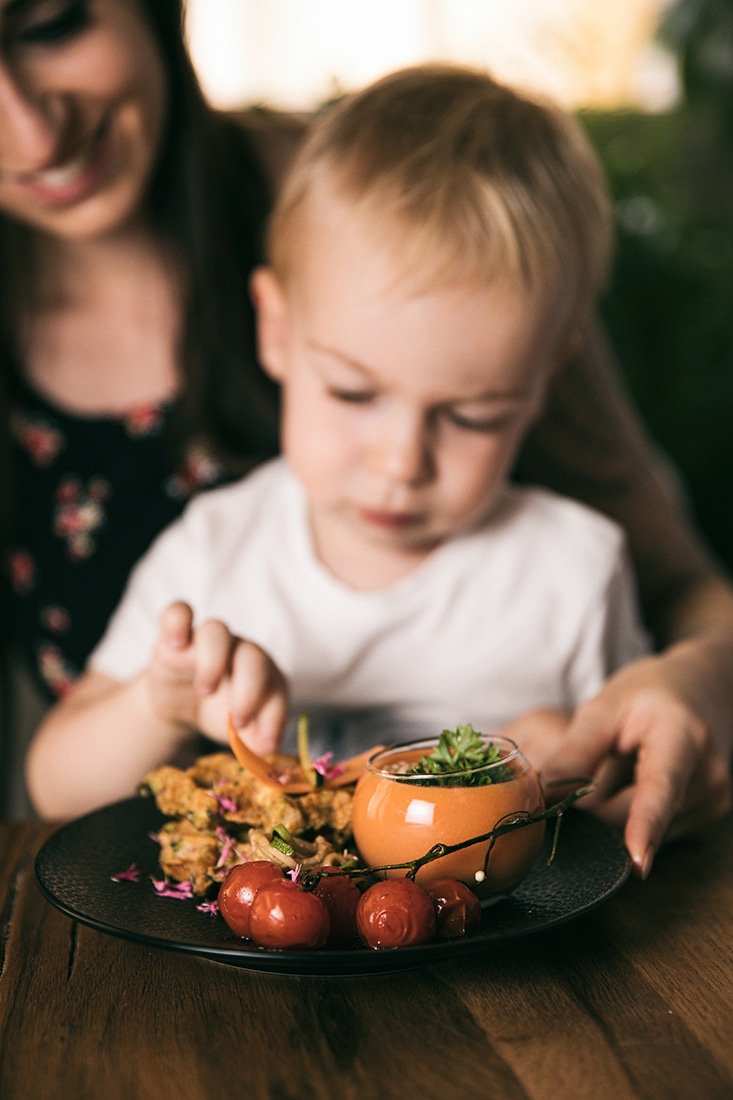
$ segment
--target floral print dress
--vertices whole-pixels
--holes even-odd
[[[86,417],[56,408],[16,376],[10,383],[10,475],[14,493],[7,573],[9,580],[9,635],[15,647],[31,658],[34,674],[50,701],[63,696],[80,674],[120,598],[131,569],[163,527],[176,518],[194,492],[225,481],[224,471],[204,445],[191,443],[180,466],[171,464],[170,430],[171,406],[153,405],[136,408],[119,417]]]

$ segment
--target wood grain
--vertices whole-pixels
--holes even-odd
[[[702,845],[676,845],[663,852],[647,883],[629,882],[615,897],[584,918],[502,948],[409,972],[363,977],[314,978],[260,974],[103,935],[69,920],[43,900],[33,881],[33,857],[49,829],[33,824],[0,825],[0,1097],[6,1100],[210,1100],[241,1096],[257,1100],[484,1100],[731,1100],[733,1093],[733,818]]]

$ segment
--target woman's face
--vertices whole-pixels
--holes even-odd
[[[158,151],[166,114],[166,80],[161,57],[137,0],[0,0],[0,210],[17,220],[66,240],[92,240],[123,230],[140,215],[144,194]]]

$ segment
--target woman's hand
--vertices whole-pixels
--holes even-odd
[[[161,615],[159,633],[147,674],[151,705],[161,719],[195,729],[220,742],[227,742],[227,718],[231,714],[233,723],[251,749],[263,755],[276,750],[287,713],[287,686],[283,675],[268,655],[256,644],[234,636],[221,621],[210,620],[194,628],[191,608],[186,603],[178,602],[169,606]]]
[[[731,760],[733,753],[733,704],[721,697],[720,679],[713,677],[707,692],[706,683],[720,658],[731,660],[715,650],[732,642],[707,638],[677,644],[662,654],[645,658],[617,671],[594,698],[580,706],[572,717],[559,711],[532,711],[501,731],[516,740],[546,782],[570,776],[594,775],[599,787],[580,804],[621,829],[637,875],[644,879],[663,840],[697,835],[729,813],[732,805]]]
[[[587,808],[621,828],[637,875],[647,877],[655,855],[664,839],[697,835],[722,818],[731,809],[731,714],[718,727],[704,720],[705,706],[697,706],[696,690],[687,691],[684,660],[680,651],[673,649],[661,655],[646,658],[617,672],[594,699],[579,707],[568,726],[563,745],[542,767],[545,780],[567,773],[595,775],[599,788],[587,799]]]

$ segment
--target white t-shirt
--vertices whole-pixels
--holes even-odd
[[[382,591],[356,591],[338,580],[316,559],[310,537],[305,495],[283,459],[274,460],[236,484],[201,494],[157,540],[133,572],[126,593],[90,663],[93,668],[123,682],[148,664],[162,609],[179,598],[191,604],[197,622],[221,618],[235,634],[255,641],[271,655],[290,682],[292,715],[308,712],[313,752],[333,749],[339,757],[406,737],[428,736],[466,722],[487,734],[527,709],[539,706],[573,707],[596,692],[610,672],[647,651],[647,640],[639,623],[623,535],[614,523],[582,505],[539,489],[509,487],[490,520],[480,529],[442,544],[408,575]],[[291,722],[283,747],[294,748],[294,727]]]

